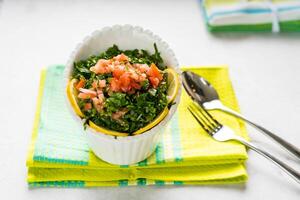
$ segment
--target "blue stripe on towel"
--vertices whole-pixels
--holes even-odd
[[[181,148],[180,135],[179,121],[178,113],[176,112],[173,117],[173,118],[170,123],[171,127],[172,142],[174,157],[175,157],[175,161],[180,161],[184,160],[182,158]]]

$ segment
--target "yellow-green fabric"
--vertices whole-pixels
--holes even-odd
[[[278,24],[279,29],[274,32],[300,32],[300,2],[293,0],[253,0],[249,1],[233,0],[200,0],[200,4],[208,30],[212,32],[273,32],[274,20],[277,27]]]
[[[177,111],[166,129],[162,140],[153,154],[146,160],[131,166],[121,166],[108,164],[98,158],[90,151],[83,131],[74,121],[65,105],[63,82],[63,74],[64,66],[52,66],[42,71],[31,145],[30,146],[27,161],[29,185],[35,187],[81,187],[104,186],[151,185],[219,184],[243,183],[248,179],[244,164],[247,157],[246,149],[243,145],[233,142],[222,143],[215,141],[202,130],[186,108],[190,100],[184,91]],[[209,80],[217,90],[223,103],[228,106],[238,111],[238,104],[228,74],[228,68],[224,66],[214,67],[186,67],[181,69],[194,71]],[[218,120],[232,128],[239,134],[248,139],[244,124],[232,117],[217,111],[211,112]]]

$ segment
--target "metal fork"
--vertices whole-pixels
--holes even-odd
[[[188,109],[204,130],[216,140],[220,142],[231,141],[231,140],[240,142],[241,143],[258,153],[274,163],[276,165],[289,175],[297,182],[300,184],[300,173],[295,170],[283,162],[279,160],[272,155],[265,151],[259,148],[250,142],[249,142],[240,136],[236,135],[233,130],[228,127],[223,125],[213,118],[213,116],[201,106],[193,102],[188,107]]]

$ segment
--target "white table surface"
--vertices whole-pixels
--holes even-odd
[[[230,200],[241,199],[300,199],[300,187],[271,163],[250,151],[247,166],[249,174],[249,181],[243,186],[208,186],[152,187],[103,188],[83,189],[28,189],[26,182],[26,172],[25,162],[34,116],[40,69],[45,66],[53,64],[64,64],[73,48],[84,36],[97,29],[107,25],[120,24],[128,24],[139,25],[149,29],[159,35],[170,44],[182,65],[207,65],[228,64],[234,87],[243,113],[259,122],[296,145],[300,146],[300,34],[279,35],[265,34],[239,35],[213,35],[207,32],[204,25],[197,0],[143,0],[123,1],[119,0],[105,1],[62,1],[56,0],[16,1],[0,0],[0,49],[0,79],[1,91],[0,106],[1,110],[0,121],[0,155],[2,159],[0,163],[0,189],[1,199],[90,199],[205,199],[226,199]],[[253,129],[249,129],[250,135],[254,141],[274,152],[290,164],[299,169],[300,162],[279,151],[280,149]]]

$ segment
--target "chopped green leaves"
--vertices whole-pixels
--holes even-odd
[[[85,126],[90,119],[93,122],[97,125],[115,131],[132,133],[152,122],[163,110],[167,105],[167,78],[164,74],[163,78],[158,87],[154,88],[152,86],[148,79],[141,82],[141,89],[137,91],[134,94],[118,92],[112,92],[107,88],[102,90],[105,101],[102,111],[97,111],[94,107],[86,111],[83,106],[87,103],[94,105],[93,99],[79,100],[78,103],[80,108],[85,116]],[[110,59],[122,53],[129,57],[129,61],[131,64],[136,63],[145,64],[149,65],[153,63],[161,70],[163,70],[167,67],[163,65],[163,61],[157,48],[156,44],[154,44],[154,54],[150,54],[148,51],[135,49],[133,50],[120,50],[115,44],[99,55],[95,55],[91,56],[85,60],[82,60],[74,63],[74,68],[72,78],[78,79],[83,78],[86,80],[85,85],[86,90],[92,87],[95,80],[106,80],[107,85],[112,79],[112,73],[100,74],[96,74],[89,69],[96,64],[99,59]],[[113,116],[115,113],[126,110],[122,116],[116,120]]]
[[[105,106],[107,112],[110,113],[110,114],[119,110],[122,108],[126,107],[131,102],[129,102],[127,94],[123,93],[113,93],[111,96],[106,99]]]

